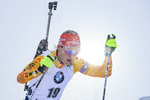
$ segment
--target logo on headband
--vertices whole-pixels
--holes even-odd
[[[60,41],[66,41],[66,39],[60,39]]]
[[[78,45],[81,43],[74,41],[67,41],[67,44]]]

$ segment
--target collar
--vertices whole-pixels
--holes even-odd
[[[62,68],[66,65],[62,63],[61,63],[58,58],[58,49],[55,51],[51,52],[52,56],[56,58],[56,61],[55,59],[54,63],[57,68]]]

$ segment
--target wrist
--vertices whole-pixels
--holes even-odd
[[[46,66],[43,65],[42,67],[40,66],[38,67],[38,71],[41,73],[43,73],[46,67]]]

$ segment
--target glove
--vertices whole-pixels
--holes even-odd
[[[108,56],[109,52],[108,53],[108,48],[111,47],[110,55],[111,55],[113,51],[117,48],[117,44],[115,38],[117,37],[113,34],[110,35],[110,33],[107,37],[105,44],[105,48],[104,53],[105,56]],[[111,35],[112,35],[112,36],[111,37]]]
[[[42,59],[40,63],[40,67],[38,69],[39,72],[43,73],[43,72],[46,67],[51,68],[52,68],[54,59],[51,55],[47,55],[49,56],[46,56]]]

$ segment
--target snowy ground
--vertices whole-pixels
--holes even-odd
[[[49,48],[52,49],[58,42],[59,37],[62,32],[68,29],[72,29],[76,31],[80,34],[82,47],[79,56],[80,57],[86,60],[90,63],[97,64],[102,64],[103,58],[104,58],[103,53],[105,40],[108,33],[114,33],[117,37],[118,48],[116,50],[113,54],[113,73],[111,77],[107,80],[106,100],[137,100],[142,97],[146,96],[150,96],[150,86],[149,84],[150,80],[149,76],[150,66],[149,60],[150,52],[149,44],[150,30],[150,10],[150,0],[113,0],[109,1],[101,0],[58,0],[58,7],[56,11],[53,11],[53,14],[51,24],[49,43]],[[0,36],[1,50],[0,48],[1,55],[0,59],[1,63],[0,72],[1,70],[0,81],[0,88],[1,100],[21,100],[24,98],[25,92],[23,91],[24,85],[17,83],[16,78],[17,76],[27,64],[31,62],[33,58],[38,44],[41,39],[45,38],[47,22],[47,17],[48,9],[47,5],[50,0],[41,1],[33,0],[9,0],[2,0],[0,4]],[[104,83],[104,79],[90,77],[77,73],[69,83],[61,99],[62,100],[102,100],[103,89]]]

